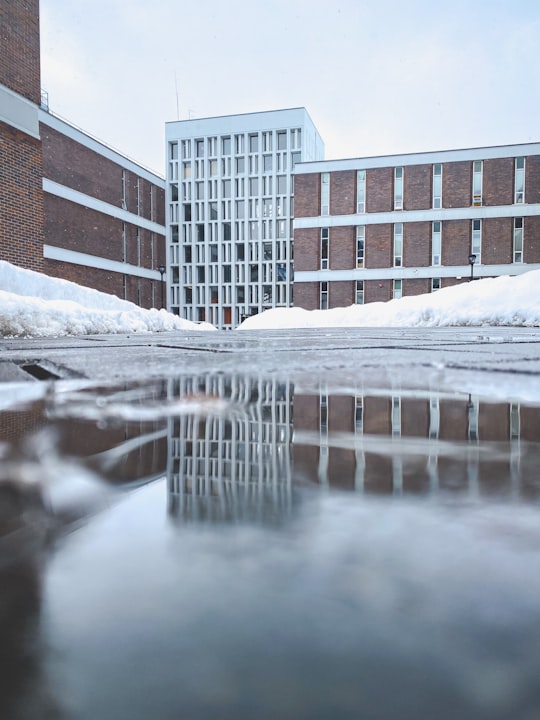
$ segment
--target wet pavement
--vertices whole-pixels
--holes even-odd
[[[447,328],[430,330],[364,329],[143,335],[0,340],[0,631],[0,718],[95,718],[405,718],[537,720],[540,712],[540,330],[531,328]]]

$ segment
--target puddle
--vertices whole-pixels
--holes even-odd
[[[0,399],[0,630],[0,718],[131,718],[365,718],[425,717],[473,719],[534,718],[540,704],[540,605],[540,406],[496,401],[474,395],[375,391],[360,385],[347,391],[297,390],[292,383],[258,376],[208,374],[111,387],[66,380],[11,392]]]

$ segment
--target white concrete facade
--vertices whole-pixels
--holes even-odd
[[[168,310],[192,321],[207,321],[219,328],[233,329],[246,317],[272,307],[286,307],[291,304],[292,268],[293,168],[299,162],[323,160],[325,145],[305,108],[290,109],[172,122],[166,124],[166,155],[167,159],[166,200],[168,286]]]

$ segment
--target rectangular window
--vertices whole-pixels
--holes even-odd
[[[441,278],[432,278],[431,283],[431,291],[433,292],[440,289],[441,287]]]
[[[208,169],[209,175],[210,177],[217,176],[218,172],[218,164],[217,160],[213,159],[215,160],[209,160],[208,163]]]
[[[208,147],[208,156],[211,157],[216,157],[217,155],[217,138],[215,137],[211,137],[207,139]]]
[[[520,203],[524,203],[524,194],[525,172],[525,157],[517,157],[515,160],[515,186],[514,201],[516,204]]]
[[[356,231],[356,268],[363,268],[365,259],[365,226],[357,226]]]
[[[360,280],[356,280],[356,289],[355,300],[356,304],[364,304],[364,281]]]
[[[242,134],[238,134],[234,136],[235,150],[235,154],[244,154],[245,152],[245,136]]]
[[[256,134],[250,134],[249,137],[249,151],[250,153],[254,153],[258,152],[258,135]]]
[[[433,165],[433,183],[432,206],[435,209],[440,209],[442,206],[442,163],[437,163]]]
[[[394,173],[394,210],[403,210],[403,167],[396,167]]]
[[[322,270],[327,270],[329,267],[329,228],[321,228],[320,243],[320,266]]]
[[[393,280],[393,297],[394,299],[398,299],[402,297],[402,280],[400,279],[397,279]]]
[[[263,172],[271,172],[272,170],[272,155],[264,155],[263,158]]]
[[[365,213],[366,188],[366,170],[357,170],[357,213]]]
[[[223,198],[230,198],[231,196],[231,181],[232,180],[228,179],[222,181],[222,194]]]
[[[282,195],[286,194],[287,192],[287,176],[285,175],[278,175],[276,179],[276,183],[277,185],[276,190],[277,194]]]
[[[330,188],[330,173],[321,173],[321,215],[329,215]]]
[[[249,178],[249,193],[250,197],[257,196],[258,196],[259,192],[258,185],[258,178],[256,177],[253,177]]]
[[[403,259],[403,223],[394,223],[394,242],[393,263],[395,267],[401,267]]]
[[[182,143],[182,156],[184,159],[187,158],[191,158],[191,140],[183,140]]]
[[[195,140],[195,154],[197,158],[201,158],[204,157],[204,140],[202,139],[199,139]]]
[[[434,221],[432,224],[432,265],[441,265],[441,261],[442,243],[441,239],[442,237],[442,225],[441,221]]]
[[[235,165],[236,173],[241,174],[245,172],[245,158],[243,157],[239,157],[235,159]]]
[[[170,148],[170,159],[173,160],[177,160],[178,158],[178,143],[176,142],[171,142],[169,146]]]
[[[481,239],[482,222],[479,218],[472,221],[472,224],[471,253],[476,255],[476,263],[481,263]]]
[[[228,135],[227,137],[222,137],[222,155],[227,156],[231,154],[231,139]]]
[[[513,241],[513,263],[519,263],[523,262],[523,218],[519,217],[514,218]]]
[[[262,134],[263,148],[263,152],[271,152],[272,150],[272,131],[264,131]]]
[[[484,163],[480,160],[473,162],[473,171],[472,194],[472,202],[473,206],[482,206],[482,186],[483,164]]]
[[[286,150],[287,148],[287,132],[285,131],[278,131],[277,134],[277,150]]]
[[[324,310],[328,309],[328,301],[329,295],[328,286],[328,282],[320,282],[320,309]]]

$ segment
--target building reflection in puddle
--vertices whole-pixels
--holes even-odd
[[[169,509],[172,516],[205,520],[245,519],[289,513],[292,508],[294,487],[307,486],[353,491],[369,495],[452,496],[534,499],[540,494],[534,470],[540,462],[540,407],[514,403],[493,403],[467,394],[455,395],[359,392],[352,394],[330,394],[322,387],[319,394],[297,394],[291,384],[266,379],[237,376],[204,376],[171,381],[170,393],[184,395],[198,393],[225,398],[234,407],[243,408],[242,414],[219,417],[184,416],[169,420]]]

